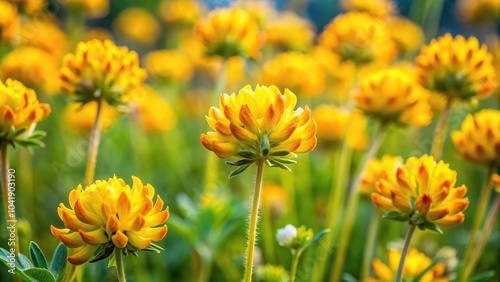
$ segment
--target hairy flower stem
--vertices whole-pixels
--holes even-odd
[[[115,248],[115,256],[116,266],[118,281],[121,282],[126,282],[124,265],[123,264],[122,252],[121,249]]]
[[[298,265],[302,251],[303,250],[293,250],[294,254],[293,259],[291,271],[290,282],[295,282]]]
[[[16,222],[15,208],[10,210],[9,209],[9,205],[15,205],[15,202],[9,203],[9,175],[8,170],[9,172],[8,149],[8,143],[4,141],[0,141],[0,160],[2,180],[3,197],[4,203],[5,213],[7,224],[8,226],[10,222]],[[14,247],[16,256],[19,252],[20,247],[19,244],[19,238],[17,228],[16,226],[14,229],[14,234],[15,243]]]
[[[406,234],[403,249],[401,253],[401,255],[396,276],[395,282],[401,282],[402,280],[404,265],[405,260],[409,249],[412,237],[416,228],[416,225],[414,225],[410,224]]]
[[[97,158],[98,149],[99,145],[100,137],[100,130],[99,126],[102,107],[102,101],[100,98],[97,102],[97,111],[95,120],[91,131],[89,143],[88,155],[88,159],[85,177],[85,185],[88,186],[92,184],[94,176]]]
[[[257,163],[257,170],[255,186],[254,193],[252,201],[252,206],[249,225],[248,232],[248,236],[246,256],[246,261],[244,279],[245,282],[252,282],[252,274],[254,251],[254,247],[256,239],[256,235],[258,219],[259,206],[262,187],[263,171],[264,160],[260,159]]]
[[[333,272],[330,278],[329,282],[339,282],[340,280],[344,265],[346,254],[350,241],[356,215],[357,206],[359,201],[359,188],[361,180],[371,160],[376,154],[383,140],[385,133],[385,126],[382,125],[372,140],[368,149],[361,163],[361,167],[356,178],[355,179],[350,188],[350,193],[347,205],[346,213],[342,225],[340,229],[341,235],[339,242],[339,247],[334,261]]]
[[[369,276],[370,263],[373,257],[375,246],[381,215],[378,209],[375,209],[372,213],[372,217],[370,223],[369,231],[368,232],[367,239],[364,251],[362,266],[361,270],[360,281],[364,281],[367,276]]]
[[[431,150],[431,154],[437,162],[441,159],[443,149],[446,130],[452,104],[452,99],[448,98],[446,105],[437,123],[435,131],[434,138]]]
[[[481,226],[492,188],[492,176],[495,170],[494,166],[490,166],[487,173],[486,177],[487,177],[483,184],[481,191],[480,201],[478,206],[476,212],[471,231],[471,235],[464,257],[462,261],[462,265],[459,274],[459,281],[463,282],[467,281],[467,275],[466,271],[470,261],[472,255],[475,250],[478,232]]]

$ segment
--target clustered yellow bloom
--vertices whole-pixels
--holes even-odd
[[[396,8],[394,3],[390,0],[372,0],[368,1],[364,0],[341,0],[341,5],[346,11],[350,11],[365,12],[373,16],[384,19],[396,12]]]
[[[454,143],[462,156],[469,161],[490,166],[495,166],[500,167],[500,111],[493,109],[484,109],[472,115],[468,115],[462,123],[460,130],[452,132],[451,136]]]
[[[132,188],[122,179],[115,176],[107,181],[99,180],[83,189],[81,185],[70,192],[69,197],[70,209],[61,202],[57,210],[59,216],[64,223],[65,228],[61,229],[51,226],[51,233],[69,248],[75,248],[74,254],[68,257],[69,262],[76,265],[83,264],[94,256],[93,261],[103,259],[110,255],[114,250],[133,253],[137,251],[155,246],[153,250],[158,251],[159,247],[151,243],[163,239],[167,232],[167,227],[164,223],[169,218],[169,208],[162,210],[164,203],[158,194],[155,203],[152,202],[156,190],[150,184],[144,185],[139,178],[132,176],[133,183]]]
[[[11,2],[17,5],[19,10],[28,15],[32,15],[43,10],[46,6],[47,4],[45,0],[8,0]]]
[[[257,86],[254,91],[250,86],[246,86],[236,94],[232,93],[231,95],[223,94],[220,98],[219,108],[213,107],[209,110],[206,120],[213,131],[201,135],[201,141],[204,147],[213,152],[220,158],[227,158],[232,156],[242,158],[238,161],[227,163],[237,166],[244,166],[244,170],[253,163],[259,160],[266,160],[266,165],[286,168],[285,164],[294,163],[292,158],[296,158],[296,154],[310,151],[316,147],[316,124],[311,118],[311,112],[309,107],[294,109],[298,98],[292,92],[286,89],[283,96],[277,87]]]
[[[80,10],[85,12],[86,16],[90,18],[100,18],[106,16],[109,10],[109,0],[65,0],[63,1],[59,1],[59,3],[70,6],[74,9]]]
[[[144,45],[152,45],[157,39],[160,33],[160,27],[154,16],[147,10],[140,8],[129,8],[124,10],[118,15],[114,21],[113,26],[117,33],[124,38]]]
[[[400,258],[401,258],[401,251],[396,249],[389,250],[388,261],[388,265],[384,264],[381,260],[375,258],[372,264],[374,272],[377,278],[368,278],[363,281],[366,282],[391,282],[395,280],[397,270]],[[419,252],[417,249],[411,248],[408,253],[404,264],[402,278],[406,281],[411,281],[418,276],[432,264],[432,260],[423,253]],[[448,280],[445,276],[446,268],[444,264],[438,263],[424,274],[419,281],[424,282],[447,282]]]
[[[199,1],[193,0],[164,0],[158,5],[158,10],[160,17],[165,23],[170,24],[195,25],[194,24],[206,10],[205,6]]]
[[[0,0],[0,42],[11,42],[16,35],[20,27],[20,20],[16,6],[6,1]]]
[[[23,133],[23,137],[26,137],[33,132],[35,125],[49,114],[51,110],[49,104],[39,103],[37,96],[33,90],[24,86],[21,82],[12,79],[8,79],[4,82],[0,81],[0,135],[4,137],[10,133],[13,127],[15,132],[24,128],[26,133]]]
[[[381,159],[374,158],[369,162],[368,166],[361,179],[360,186],[360,192],[367,195],[376,192],[376,184],[380,179],[384,178],[386,173],[390,173],[403,164],[403,161],[401,157],[397,156],[384,155]]]
[[[354,93],[353,97],[357,107],[367,114],[372,116],[380,120],[385,123],[390,122],[398,122],[418,126],[427,126],[431,121],[432,116],[428,99],[429,93],[419,85],[410,71],[402,67],[392,67],[373,72],[361,78],[359,87]]]
[[[263,67],[261,74],[261,82],[266,85],[275,85],[279,88],[287,88],[301,96],[308,97],[313,97],[322,93],[325,88],[325,76],[322,69],[316,61],[309,55],[298,52],[290,51],[278,55],[273,59],[267,62]]]
[[[491,20],[495,21],[500,22],[500,2],[497,0],[460,0],[457,2],[457,6],[459,14],[463,19],[469,22],[475,23],[479,23]]]
[[[386,172],[376,185],[377,192],[371,194],[372,201],[380,210],[392,212],[385,217],[402,221],[406,221],[413,225],[417,225],[422,229],[426,228],[439,231],[434,223],[444,226],[449,226],[456,225],[464,221],[464,216],[463,212],[467,207],[469,203],[468,198],[463,198],[468,189],[463,185],[459,187],[455,188],[457,173],[449,168],[449,165],[440,160],[437,164],[432,156],[425,155],[419,158],[415,157],[409,158],[404,165],[398,166],[391,171]]]
[[[98,106],[96,101],[92,101],[88,103],[83,105],[80,103],[73,103],[69,104],[64,108],[63,113],[63,119],[70,127],[72,129],[80,131],[89,132],[92,128],[94,124],[96,118],[97,112],[97,106]],[[115,108],[111,107],[108,103],[104,102],[101,106],[99,122],[98,126],[101,131],[104,131],[111,127],[117,120],[120,114]]]
[[[21,45],[37,47],[54,57],[54,64],[59,64],[64,55],[70,50],[70,42],[65,34],[56,24],[49,21],[35,20],[31,20],[23,25],[20,36],[20,41]]]
[[[271,1],[257,1],[237,0],[231,4],[236,7],[241,8],[248,12],[255,20],[260,28],[264,28],[270,21],[278,15],[278,13],[273,2]]]
[[[256,57],[262,43],[262,40],[258,26],[255,20],[243,9],[233,7],[231,8],[213,10],[205,19],[198,21],[195,27],[195,33],[197,37],[205,46],[207,55],[218,55],[226,58],[234,56],[243,56]]]
[[[393,16],[388,20],[387,27],[392,37],[398,48],[398,53],[403,55],[408,54],[412,54],[419,50],[421,46],[424,42],[424,33],[422,29],[419,25],[408,19],[403,17]]]
[[[344,60],[349,60],[354,62],[359,65],[370,63],[387,63],[394,59],[397,54],[397,49],[385,24],[381,23],[379,19],[373,17],[366,13],[350,12],[350,13],[338,15],[325,29],[320,36],[319,41],[319,45],[331,50],[339,55]]]
[[[478,40],[474,36],[467,39],[459,35],[454,38],[449,33],[437,39],[432,40],[430,44],[423,47],[420,55],[416,58],[417,70],[417,75],[421,84],[428,89],[441,93],[450,99],[455,99],[468,100],[474,97],[483,98],[491,94],[496,86],[495,77],[495,72],[492,63],[492,56],[489,54],[485,45],[480,45]]]
[[[141,85],[146,76],[146,71],[139,66],[139,59],[137,53],[133,51],[129,51],[127,47],[118,47],[111,41],[92,40],[87,42],[81,42],[77,45],[75,54],[67,54],[64,58],[63,65],[60,71],[61,87],[64,93],[77,96],[78,101],[85,103],[93,100],[104,99],[113,105],[122,101],[122,96],[127,96],[131,90],[140,85]]]
[[[193,69],[192,64],[188,57],[182,53],[176,50],[157,50],[150,53],[146,55],[145,60],[145,66],[149,74],[156,78],[163,79],[171,79],[175,81],[186,81],[191,78]]]
[[[315,32],[313,28],[313,24],[309,21],[300,17],[292,12],[285,12],[272,20],[265,26],[266,44],[279,47],[285,50],[306,50],[311,46],[315,36]]]
[[[152,87],[142,86],[135,90],[133,96],[131,103],[132,108],[136,110],[137,117],[144,131],[149,133],[158,132],[165,132],[170,130],[176,126],[176,117],[173,109],[170,104],[161,97]]]

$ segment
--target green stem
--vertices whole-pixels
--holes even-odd
[[[0,143],[0,162],[2,179],[3,197],[4,203],[5,213],[7,224],[14,223],[14,243],[15,255],[19,254],[20,249],[18,232],[16,224],[17,220],[15,212],[15,208],[9,212],[9,168],[8,147],[8,143],[3,140]],[[10,204],[14,205],[15,201]]]
[[[125,282],[126,280],[125,275],[125,271],[123,263],[122,254],[122,253],[121,249],[117,248],[116,248],[114,252],[115,252],[115,256],[116,266],[118,281],[121,282]]]
[[[441,159],[443,148],[446,131],[447,125],[452,104],[452,99],[448,98],[446,105],[437,123],[435,131],[434,138],[431,150],[431,157],[432,155],[437,162]]]
[[[94,177],[95,170],[98,150],[100,138],[100,128],[99,126],[102,107],[102,101],[100,98],[97,102],[97,111],[95,120],[91,131],[89,143],[88,155],[88,159],[85,178],[85,185],[88,186],[92,184]]]
[[[406,234],[404,244],[399,263],[395,281],[397,282],[401,282],[402,280],[404,265],[405,260],[409,249],[412,237],[416,228],[416,225],[414,225],[410,224]]]
[[[248,238],[246,256],[246,261],[244,279],[245,282],[252,282],[252,274],[254,251],[254,247],[256,239],[256,235],[258,219],[259,206],[262,187],[263,171],[264,160],[260,159],[257,164],[257,170],[255,187],[252,202],[252,206],[249,225],[248,232]]]
[[[362,267],[361,270],[360,281],[364,281],[366,277],[370,274],[370,264],[373,257],[378,230],[379,225],[381,216],[379,210],[375,209],[372,213],[372,217],[370,223],[369,232],[368,230],[367,240],[364,251]]]
[[[339,229],[341,233],[338,250],[334,261],[333,272],[330,278],[329,282],[339,282],[342,274],[346,253],[349,243],[354,225],[357,207],[359,200],[359,185],[363,175],[370,161],[376,154],[382,142],[385,132],[385,126],[382,125],[372,140],[370,146],[363,159],[361,164],[361,168],[358,173],[358,174],[350,188],[350,193],[347,205],[346,214],[343,220],[342,227]]]
[[[295,251],[294,249],[293,253],[294,251],[293,261],[291,271],[290,282],[295,282],[298,265],[302,251],[301,250]]]
[[[492,189],[492,176],[495,170],[493,165],[488,168],[487,177],[483,184],[481,191],[480,201],[478,206],[476,212],[471,232],[471,236],[463,259],[462,264],[459,275],[460,281],[463,282],[467,281],[466,270],[470,262],[471,256],[475,250],[477,235],[481,225]]]

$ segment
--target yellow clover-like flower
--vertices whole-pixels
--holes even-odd
[[[139,66],[139,59],[136,51],[130,51],[125,47],[118,47],[112,41],[106,40],[89,40],[91,41],[78,43],[75,53],[67,54],[64,58],[63,65],[60,71],[61,87],[64,93],[70,95],[76,95],[79,102],[87,103],[93,100],[106,99],[111,106],[121,102],[123,95],[125,99],[132,89],[142,84],[146,76],[146,71]]]
[[[24,13],[28,15],[32,15],[36,13],[41,12],[46,6],[47,5],[46,0],[8,0],[13,3],[17,5],[19,10]]]
[[[374,117],[380,120],[384,123],[392,122],[396,122],[418,126],[427,126],[431,121],[432,115],[428,101],[429,93],[417,83],[415,78],[410,71],[402,67],[392,67],[373,72],[361,78],[359,87],[354,93],[354,100],[357,107],[361,109],[365,113]]]
[[[475,97],[482,98],[489,96],[496,87],[495,77],[495,73],[492,62],[492,56],[487,50],[486,45],[480,45],[479,41],[474,37],[465,38],[459,35],[454,38],[448,33],[437,39],[432,40],[430,44],[423,47],[420,54],[416,59],[417,69],[417,76],[421,84],[429,90],[436,91],[450,99],[468,100]]]
[[[390,0],[372,0],[368,1],[364,0],[341,0],[340,2],[343,9],[347,11],[365,12],[375,17],[382,18],[382,19],[386,18],[390,16],[397,11],[395,4]]]
[[[350,12],[338,16],[327,26],[320,36],[319,41],[320,46],[331,50],[339,55],[344,60],[352,61],[359,65],[370,63],[377,63],[386,64],[395,58],[397,54],[397,49],[385,24],[380,22],[380,20],[365,13],[355,12]]]
[[[36,47],[46,52],[54,57],[54,64],[59,67],[62,59],[66,53],[68,53],[70,49],[70,43],[65,33],[53,22],[45,20],[37,20],[33,19],[24,24],[21,30],[20,37],[20,45]]]
[[[6,1],[0,0],[0,42],[11,42],[14,38],[19,30],[20,26],[20,20],[18,12],[16,6]]]
[[[315,36],[315,33],[313,25],[310,21],[306,20],[291,12],[285,12],[271,21],[265,26],[266,44],[279,47],[284,50],[306,50],[311,46]]]
[[[401,255],[401,251],[396,249],[389,250],[388,261],[388,265],[384,264],[380,259],[374,259],[372,265],[376,278],[368,278],[363,281],[366,282],[392,282],[395,280],[399,262]],[[404,281],[411,281],[418,276],[432,264],[432,260],[423,253],[419,252],[417,249],[411,248],[408,253],[404,264],[402,277]],[[448,280],[445,276],[446,272],[446,268],[444,264],[438,263],[424,274],[419,281],[424,282],[448,282]]]
[[[115,248],[126,253],[133,253],[144,249],[153,250],[158,252],[161,248],[152,243],[163,239],[167,232],[167,227],[164,223],[169,218],[169,208],[162,210],[164,203],[160,196],[156,196],[156,203],[152,202],[156,190],[150,184],[144,185],[139,178],[132,176],[133,183],[132,188],[122,179],[115,176],[107,181],[99,180],[83,189],[81,185],[69,193],[69,209],[61,202],[57,211],[66,228],[59,229],[51,225],[51,233],[69,248],[75,248],[73,255],[68,256],[68,262],[77,265],[82,264],[94,257],[91,262],[103,259],[110,255]]]
[[[213,107],[209,110],[206,120],[213,131],[201,135],[201,142],[205,148],[215,153],[219,158],[238,157],[238,161],[227,163],[240,167],[230,175],[233,176],[240,173],[256,161],[265,160],[267,165],[276,166],[287,169],[286,164],[295,163],[291,158],[296,158],[296,153],[302,153],[310,151],[316,147],[316,124],[311,118],[311,112],[309,107],[294,109],[298,98],[292,92],[286,89],[283,96],[277,87],[257,86],[254,91],[250,86],[246,86],[236,94],[232,93],[231,95],[223,94],[220,98],[219,108]]]
[[[255,20],[244,9],[233,7],[231,8],[214,10],[205,18],[197,22],[195,26],[195,33],[197,37],[205,46],[207,55],[216,55],[228,58],[233,56],[256,57],[262,43],[262,39],[260,33],[259,28]]]
[[[423,30],[420,26],[409,19],[403,17],[393,16],[388,20],[387,27],[392,37],[398,48],[398,53],[402,55],[413,54],[419,50],[425,39]]]
[[[176,118],[174,110],[171,105],[160,96],[152,87],[142,86],[135,90],[131,103],[130,103],[134,113],[136,113],[139,122],[143,130],[148,133],[159,132],[167,132],[174,128],[176,124]]]
[[[151,45],[155,43],[160,33],[160,27],[154,16],[148,11],[142,8],[128,8],[119,13],[112,24],[116,33],[126,39],[145,45]],[[133,24],[129,23],[133,22]]]
[[[193,0],[164,0],[160,2],[158,8],[158,12],[162,21],[168,24],[175,24],[186,25],[190,26],[194,24],[206,10],[206,8],[201,1]]]
[[[255,19],[257,23],[260,28],[264,28],[268,23],[278,15],[278,11],[276,9],[275,4],[271,1],[257,1],[237,0],[231,4],[236,7],[241,8],[248,12],[251,16],[251,17]]]
[[[148,53],[145,58],[145,66],[149,74],[156,78],[163,79],[170,79],[176,81],[186,81],[190,79],[192,75],[193,69],[192,63],[187,56],[180,52],[176,50],[159,50]]]
[[[9,140],[12,136],[10,134],[20,130],[24,130],[21,136],[17,136],[15,137],[24,139],[31,136],[36,125],[35,124],[45,118],[51,111],[49,104],[39,103],[38,99],[35,93],[32,89],[26,87],[20,82],[16,80],[8,79],[4,82],[0,81],[0,139],[5,140],[5,139]]]
[[[460,154],[467,160],[476,163],[483,164],[489,166],[500,166],[500,110],[486,109],[478,112],[472,115],[468,115],[462,123],[460,130],[452,132],[451,137]]]
[[[384,155],[381,159],[374,158],[369,162],[368,166],[361,179],[360,186],[360,192],[367,195],[376,192],[376,184],[380,179],[384,178],[386,173],[391,173],[397,167],[402,165],[403,161],[401,157],[397,156]]]
[[[458,13],[462,19],[468,22],[475,23],[480,23],[485,22],[489,20],[500,22],[500,1],[496,0],[459,0],[457,3],[457,7]]]
[[[320,95],[325,90],[325,74],[319,64],[309,55],[293,51],[278,54],[274,59],[269,61],[263,66],[261,74],[261,83],[268,85],[275,85],[279,88],[287,88],[301,96],[306,97],[312,97]]]
[[[422,229],[429,229],[441,232],[435,224],[446,226],[458,225],[465,219],[463,212],[469,204],[468,198],[463,198],[467,191],[465,185],[455,188],[457,173],[449,168],[449,165],[440,160],[437,164],[432,156],[425,155],[419,158],[415,157],[409,158],[404,165],[398,166],[392,170],[385,173],[384,177],[379,180],[376,185],[377,192],[370,195],[376,207],[381,210],[390,212],[385,218],[408,222]]]
[[[81,11],[85,13],[88,18],[101,18],[107,15],[109,8],[109,0],[59,0],[58,2],[64,5],[71,7],[73,9]]]

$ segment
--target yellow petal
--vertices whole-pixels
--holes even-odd
[[[421,215],[426,216],[429,211],[431,207],[432,201],[431,197],[427,194],[424,194],[420,196],[415,203],[415,206],[419,213]]]
[[[108,216],[108,219],[106,225],[106,231],[108,235],[108,236],[116,232],[121,229],[121,226],[119,221],[117,217],[116,216],[111,214],[111,215]]]
[[[108,238],[107,238],[104,230],[100,228],[98,229],[93,231],[85,232],[81,230],[78,233],[81,238],[86,244],[93,245],[100,245],[105,243],[108,242]]]
[[[245,142],[252,141],[257,139],[257,136],[251,132],[243,128],[232,123],[230,123],[229,129],[230,127],[230,132],[239,140]]]
[[[67,260],[72,264],[76,265],[80,265],[84,263],[90,259],[98,248],[98,246],[86,245],[83,247],[81,247],[75,250],[74,254],[72,256],[68,256]]]
[[[112,240],[115,246],[120,249],[125,248],[128,242],[128,237],[120,230],[119,230],[112,236]],[[114,251],[118,251],[120,250],[116,250]]]
[[[400,192],[396,190],[392,190],[391,193],[391,197],[393,206],[394,206],[399,210],[408,213],[410,212],[412,208],[408,200],[403,193]]]
[[[393,279],[394,274],[390,268],[379,260],[380,259],[374,259],[372,264],[374,273],[380,280],[385,281],[389,281]]]
[[[123,222],[126,222],[129,215],[130,214],[131,204],[129,199],[124,190],[120,195],[117,201],[117,203],[116,210],[119,217]]]
[[[239,115],[240,120],[246,128],[255,134],[259,134],[260,133],[260,129],[258,124],[255,118],[251,112],[249,107],[247,106],[249,105],[242,105],[240,110]]]
[[[304,141],[301,142],[300,145],[294,152],[299,153],[303,153],[308,152],[312,150],[316,147],[317,141],[317,139],[315,135],[314,137],[308,140]]]
[[[437,221],[438,224],[444,226],[451,226],[459,224],[463,222],[465,218],[464,214],[462,213],[458,213],[458,214],[447,216]]]
[[[379,209],[383,211],[393,211],[397,209],[392,205],[392,201],[389,199],[381,195],[376,193],[372,193],[371,196],[372,201],[375,206]]]
[[[74,207],[74,211],[75,215],[79,220],[83,222],[91,225],[95,225],[99,224],[99,221],[93,216],[88,213],[82,205],[80,201],[78,200],[77,200]]]
[[[431,209],[428,213],[426,217],[429,221],[435,221],[440,219],[447,215],[449,212],[448,208],[446,207],[441,207],[439,208]]]
[[[293,134],[297,127],[295,123],[291,123],[286,126],[276,131],[273,131],[269,136],[270,141],[278,143],[286,140]]]
[[[85,244],[80,235],[78,232],[73,232],[68,229],[58,229],[51,225],[51,233],[57,238],[65,245],[69,248],[75,248],[80,247]]]
[[[213,146],[213,151],[218,157],[223,159],[235,155],[237,151],[237,145],[233,143],[225,142],[219,142],[215,143],[214,141]]]

